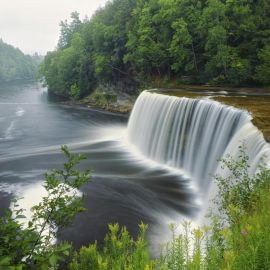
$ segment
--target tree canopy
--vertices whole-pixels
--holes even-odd
[[[38,65],[41,60],[38,55],[31,56],[23,54],[23,52],[16,48],[3,42],[0,38],[0,82],[12,81],[20,79],[35,79],[37,74]]]
[[[187,77],[190,83],[208,83],[237,85],[258,84],[270,84],[269,67],[270,16],[270,2],[266,0],[251,1],[246,0],[112,0],[99,10],[89,19],[81,21],[77,12],[71,13],[71,22],[61,22],[61,32],[57,49],[46,56],[41,69],[48,86],[52,91],[61,93],[68,96],[72,95],[71,89],[76,89],[78,98],[91,93],[97,84],[109,83],[114,84],[121,82],[128,85],[132,85],[156,77],[180,80]]]

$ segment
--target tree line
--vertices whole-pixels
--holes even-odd
[[[205,83],[238,85],[270,84],[270,2],[266,0],[140,0],[111,0],[104,7],[100,9],[89,19],[81,21],[78,12],[71,13],[71,21],[60,22],[61,31],[57,49],[47,54],[41,68],[41,73],[44,77],[50,90],[67,96],[82,97],[92,92],[98,84],[109,84],[114,85],[121,84],[126,91],[139,85],[143,82],[159,78],[189,83]]]
[[[32,56],[26,55],[18,49],[12,46],[7,44],[0,38],[0,82],[4,82],[17,80],[32,79],[36,79],[39,64],[41,60],[40,56],[36,55]]]

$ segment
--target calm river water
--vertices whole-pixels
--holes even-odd
[[[98,240],[102,241],[107,230],[107,224],[115,222],[126,225],[132,234],[137,235],[138,225],[141,221],[150,224],[149,237],[151,243],[155,245],[156,241],[161,241],[168,236],[166,228],[168,223],[178,221],[185,216],[191,216],[195,214],[198,208],[196,201],[195,192],[188,181],[176,172],[161,167],[154,163],[139,157],[126,140],[126,130],[128,117],[89,109],[66,106],[51,100],[48,96],[46,89],[36,83],[21,83],[0,85],[0,209],[2,214],[5,208],[8,207],[12,196],[24,197],[21,201],[21,205],[27,210],[34,204],[38,202],[44,193],[42,186],[44,172],[50,169],[60,167],[64,160],[63,156],[60,152],[60,145],[67,144],[73,153],[85,153],[88,158],[80,165],[81,169],[92,168],[92,181],[81,190],[86,196],[85,205],[88,210],[77,217],[72,226],[59,233],[59,239],[71,240],[77,246]]]

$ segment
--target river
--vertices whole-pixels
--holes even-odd
[[[81,169],[92,168],[92,181],[81,190],[85,195],[85,204],[87,211],[78,215],[72,226],[59,233],[59,239],[71,240],[75,246],[86,245],[97,240],[101,242],[107,231],[107,224],[117,222],[127,226],[132,235],[136,235],[138,231],[138,225],[141,221],[150,224],[149,238],[153,246],[158,241],[168,237],[167,228],[167,223],[179,221],[184,217],[190,217],[196,214],[199,206],[195,190],[191,183],[177,171],[168,169],[141,157],[136,153],[127,141],[127,116],[109,113],[87,108],[73,107],[64,105],[49,97],[46,89],[37,83],[0,84],[0,192],[1,214],[9,205],[11,196],[24,197],[19,203],[28,211],[31,206],[39,201],[44,193],[42,186],[44,173],[50,169],[60,167],[64,160],[63,156],[60,152],[60,145],[67,144],[72,153],[85,153],[88,159],[80,164]]]

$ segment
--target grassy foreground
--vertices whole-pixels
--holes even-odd
[[[245,153],[245,149],[241,146],[238,160],[233,160],[229,156],[222,161],[224,169],[229,169],[230,173],[226,178],[219,175],[215,177],[218,188],[218,195],[213,201],[214,209],[210,215],[210,224],[193,230],[190,222],[183,222],[183,234],[176,235],[176,225],[171,224],[172,240],[164,246],[159,257],[155,259],[151,258],[146,238],[147,225],[139,224],[140,232],[136,239],[132,238],[125,227],[121,228],[118,224],[109,224],[109,231],[101,248],[99,248],[96,242],[75,252],[70,243],[52,243],[51,238],[55,236],[55,226],[66,226],[78,212],[83,211],[81,198],[77,198],[70,192],[89,181],[90,175],[89,171],[81,173],[76,170],[75,166],[84,157],[71,155],[66,147],[61,147],[68,160],[64,165],[63,169],[46,174],[45,184],[48,194],[39,205],[33,208],[33,220],[28,222],[28,226],[24,226],[17,220],[24,219],[23,210],[17,209],[12,216],[9,209],[6,216],[1,218],[0,227],[0,269],[10,270],[37,269],[106,270],[165,270],[236,269],[270,269],[270,170],[263,164],[254,176],[249,175],[248,157]],[[49,230],[50,234],[43,234],[45,228]]]

